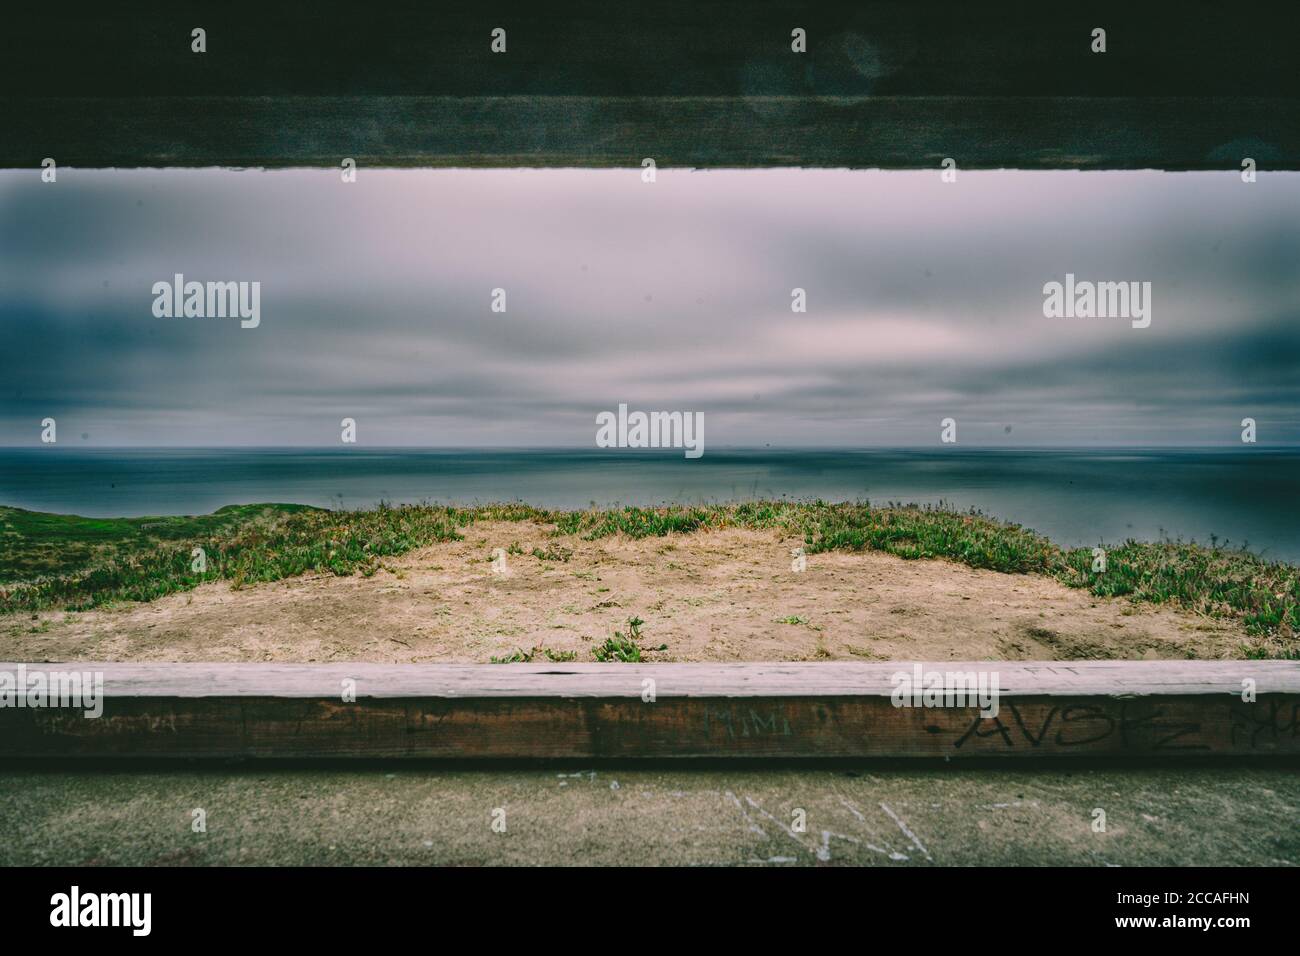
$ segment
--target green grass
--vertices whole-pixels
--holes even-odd
[[[801,616],[796,615],[793,615],[778,619],[774,623],[798,626],[803,626],[815,631],[822,631],[821,627],[813,625],[806,619]]]
[[[645,622],[638,617],[628,619],[628,630],[626,634],[616,631],[613,637],[606,639],[603,643],[593,647],[592,652],[598,662],[640,663],[643,659],[643,654],[649,651],[662,651],[667,649],[667,645],[661,645],[656,648],[643,648],[640,642],[644,638],[640,628]]]
[[[530,522],[547,528],[553,536],[572,535],[591,540],[613,535],[644,538],[732,528],[774,529],[803,540],[806,553],[877,550],[908,559],[943,559],[998,572],[1043,574],[1098,596],[1185,607],[1207,615],[1237,619],[1256,640],[1248,653],[1271,657],[1300,657],[1300,568],[1263,559],[1244,551],[1189,543],[1127,541],[1108,548],[1106,573],[1093,574],[1091,548],[1064,549],[1030,530],[972,512],[899,504],[755,502],[727,505],[549,511],[516,503],[464,509],[439,506],[385,506],[363,511],[329,511],[292,505],[241,505],[194,517],[95,519],[0,508],[0,612],[83,609],[122,600],[148,600],[217,579],[239,586],[311,572],[374,574],[384,559],[433,543],[458,539],[461,529],[479,520]],[[531,552],[542,561],[567,561],[573,553],[558,543]],[[207,571],[192,571],[191,551],[199,546],[207,553]]]
[[[457,528],[473,519],[453,508],[381,508],[368,511],[336,512],[286,505],[262,505],[223,509],[208,516],[109,520],[33,514],[12,509],[0,509],[5,554],[0,563],[0,612],[62,608],[79,611],[115,601],[144,601],[191,588],[204,581],[224,579],[235,585],[277,580],[309,571],[329,571],[337,574],[374,573],[381,558],[404,553],[423,544],[458,538]],[[202,548],[206,556],[206,570],[194,570],[193,549]]]
[[[544,550],[535,546],[531,552],[533,556],[543,561],[551,561],[568,562],[572,557],[573,553],[572,549],[557,545],[552,545]]]
[[[573,651],[557,651],[540,646],[536,646],[529,651],[519,648],[510,654],[503,656],[491,656],[489,662],[494,664],[531,663],[540,654],[548,661],[554,663],[572,662],[576,659],[577,653]]]
[[[0,506],[0,583],[78,571],[118,552],[139,553],[172,543],[184,544],[194,539],[233,531],[242,526],[312,509],[297,505],[229,505],[209,515],[189,517],[91,518],[26,511]]]

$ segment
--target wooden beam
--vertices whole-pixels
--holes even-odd
[[[300,758],[1041,757],[1096,756],[1148,757],[1300,755],[1300,662],[948,662],[918,665],[926,672],[972,672],[997,681],[997,716],[983,716],[977,706],[899,707],[891,699],[898,672],[914,673],[911,662],[864,663],[569,665],[189,664],[0,664],[0,691],[7,675],[51,672],[103,674],[103,716],[89,717],[73,707],[0,706],[0,757]]]

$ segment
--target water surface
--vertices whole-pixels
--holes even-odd
[[[273,501],[332,507],[371,507],[380,501],[470,504],[518,500],[545,507],[742,501],[756,498],[944,502],[1024,524],[1067,546],[1167,537],[1208,542],[1212,535],[1271,557],[1300,562],[1300,449],[830,450],[708,450],[702,459],[687,461],[679,451],[582,450],[254,449],[112,449],[0,448],[0,505],[100,517],[206,513],[224,505]]]

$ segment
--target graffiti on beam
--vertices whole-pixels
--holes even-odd
[[[792,731],[788,718],[781,708],[774,707],[761,713],[754,708],[710,708],[705,711],[704,720],[705,734],[711,736],[716,732],[724,733],[727,739],[792,736]]]
[[[955,741],[954,748],[960,749],[973,740],[1000,739],[1007,750],[1025,745],[1035,749],[1045,744],[1064,749],[1093,746],[1108,742],[1117,743],[1122,750],[1134,747],[1159,751],[1210,750],[1209,745],[1197,740],[1202,729],[1200,721],[1176,718],[1161,707],[1144,707],[1135,712],[1128,701],[1119,702],[1117,714],[1102,704],[1056,704],[1044,707],[1027,708],[1008,700],[1003,713],[987,718],[976,713],[967,730]]]

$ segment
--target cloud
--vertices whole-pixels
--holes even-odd
[[[1248,186],[1236,174],[967,172],[945,185],[936,172],[763,171],[663,172],[651,186],[633,170],[362,170],[356,184],[343,184],[333,171],[64,170],[52,186],[31,171],[0,172],[0,444],[32,444],[46,415],[91,444],[334,444],[344,415],[362,420],[368,445],[590,445],[596,412],[618,405],[706,412],[715,445],[930,444],[940,416],[958,417],[966,443],[1198,443],[1231,440],[1241,416],[1256,417],[1269,441],[1300,442],[1295,369],[1300,353],[1300,173],[1265,173]],[[233,319],[155,319],[150,286],[179,272],[189,279],[261,281],[262,324],[246,331]],[[1151,281],[1153,326],[1136,331],[1126,319],[1046,319],[1041,286],[1068,273],[1087,279]],[[508,312],[490,311],[492,289],[506,289]],[[808,312],[789,309],[794,287],[807,290]]]

